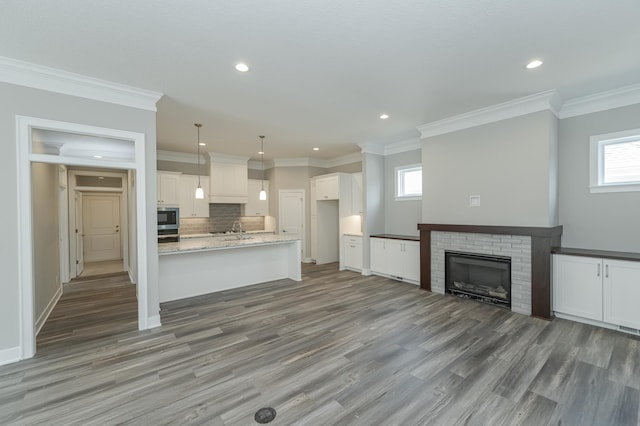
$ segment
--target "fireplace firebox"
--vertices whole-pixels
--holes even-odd
[[[473,299],[506,308],[511,308],[511,258],[507,257],[461,252],[445,251],[445,292],[461,297]]]

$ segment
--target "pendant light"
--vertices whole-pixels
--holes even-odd
[[[265,192],[264,185],[264,140],[265,136],[262,135],[258,137],[261,139],[261,149],[260,153],[261,157],[262,179],[262,183],[261,190],[259,194],[259,200],[263,201],[267,199],[266,190]]]
[[[195,192],[195,198],[198,199],[204,199],[204,192],[200,181],[201,177],[200,168],[200,129],[202,126],[202,124],[198,123],[193,124],[197,127],[197,148],[198,170],[198,185]]]

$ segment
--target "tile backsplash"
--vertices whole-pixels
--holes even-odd
[[[241,217],[241,204],[209,204],[209,218],[180,218],[180,235],[201,234],[212,232],[225,232],[230,231],[234,222],[238,220],[241,222],[244,231],[259,231],[265,229],[265,221],[264,217]]]

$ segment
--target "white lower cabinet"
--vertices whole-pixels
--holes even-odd
[[[603,318],[605,322],[619,325],[636,329],[640,329],[640,262],[634,262],[614,260],[605,260],[604,265],[603,294]]]
[[[597,322],[610,327],[621,326],[631,328],[636,330],[640,329],[640,310],[638,303],[640,299],[640,262],[607,259],[592,257],[555,254],[553,258],[553,309],[557,316],[569,315],[573,319],[579,320],[583,319]]]
[[[419,283],[420,277],[420,262],[419,241],[414,241],[372,237],[370,240],[370,266],[373,273],[414,283]]]
[[[343,268],[359,271],[361,271],[363,266],[363,256],[362,237],[359,236],[343,235]]]

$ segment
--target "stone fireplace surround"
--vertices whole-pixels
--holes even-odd
[[[551,319],[551,249],[560,246],[560,238],[562,231],[562,226],[544,228],[537,227],[486,226],[476,225],[424,224],[417,224],[420,232],[421,284],[422,289],[444,294],[444,250],[486,254],[512,257],[512,311],[546,319]]]

